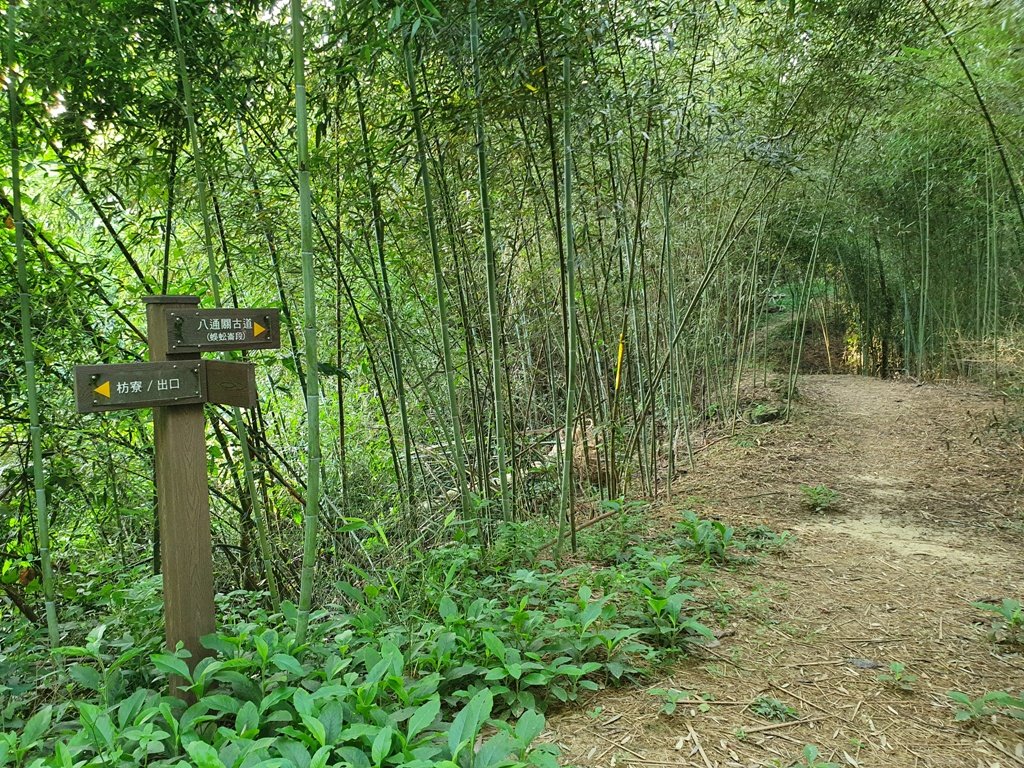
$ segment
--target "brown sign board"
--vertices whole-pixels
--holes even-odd
[[[135,364],[75,366],[75,388],[78,413],[88,413],[203,403],[207,402],[246,408],[256,408],[257,394],[254,363],[208,360],[191,360],[178,362],[152,362]]]
[[[167,310],[168,353],[192,353],[208,351],[219,351],[280,348],[280,329],[279,310],[268,308],[249,309]]]
[[[75,389],[78,413],[90,413],[161,406],[181,405],[205,402],[201,360],[176,362],[155,362],[107,365],[75,366]]]
[[[251,363],[204,360],[203,364],[205,372],[206,402],[245,408],[255,408],[257,404],[257,392],[255,378],[255,365]]]

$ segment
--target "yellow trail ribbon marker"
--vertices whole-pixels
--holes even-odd
[[[614,390],[616,394],[620,388],[622,367],[624,353],[624,336],[620,334],[617,357],[617,364]]]

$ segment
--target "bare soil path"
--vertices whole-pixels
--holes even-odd
[[[708,600],[719,605],[725,630],[716,646],[700,650],[653,686],[703,694],[712,702],[703,707],[682,705],[673,715],[660,714],[661,701],[645,689],[611,690],[596,695],[580,709],[552,716],[550,737],[561,745],[566,766],[696,766],[703,768],[795,765],[805,744],[817,744],[824,761],[857,767],[1024,767],[1024,727],[1004,717],[969,727],[956,723],[947,691],[960,690],[975,696],[994,690],[1024,690],[1024,652],[990,638],[991,617],[970,605],[970,601],[1024,598],[1024,449],[1020,425],[1004,402],[979,389],[839,376],[809,376],[800,380],[801,400],[791,423],[754,427],[707,450],[696,471],[676,484],[674,499],[656,512],[655,526],[670,528],[684,507],[738,526],[763,524],[796,535],[780,554],[716,572]],[[841,494],[836,508],[815,514],[802,507],[800,485],[821,483]],[[780,724],[757,716],[749,706],[760,697],[777,698],[798,712],[798,720]],[[894,661],[918,677],[907,692],[877,680]]]

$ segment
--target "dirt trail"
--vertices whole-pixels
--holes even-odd
[[[1024,688],[1024,656],[988,638],[989,619],[969,602],[1024,596],[1022,474],[1024,455],[1020,432],[1006,428],[1011,415],[1003,403],[974,388],[924,385],[844,376],[802,377],[800,406],[791,424],[754,428],[709,450],[696,471],[677,485],[675,502],[659,510],[659,523],[670,528],[684,506],[739,526],[761,524],[797,535],[781,555],[716,573],[713,599],[731,606],[721,643],[701,651],[652,686],[705,694],[715,702],[701,709],[683,707],[670,717],[658,713],[662,702],[642,689],[607,691],[586,702],[583,709],[553,716],[551,736],[563,746],[564,764],[581,766],[662,765],[740,768],[794,764],[805,744],[817,744],[824,760],[848,766],[985,766],[1024,766],[1024,729],[1003,719],[974,728],[955,724],[947,691],[957,689],[975,695],[994,689],[1018,691]],[[799,712],[799,721],[782,725],[757,717],[748,706],[761,695],[779,699]],[[801,508],[800,484],[821,484],[840,492],[837,508],[815,514]],[[918,678],[907,692],[878,682],[890,662],[900,662]]]

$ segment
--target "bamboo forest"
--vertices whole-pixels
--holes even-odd
[[[656,768],[1003,768],[1024,765],[1024,13],[1022,0],[193,0],[3,0],[0,316],[0,768],[313,768]]]

